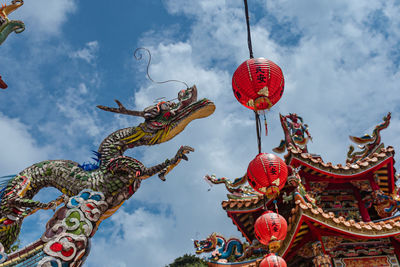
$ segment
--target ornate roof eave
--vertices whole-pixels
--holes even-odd
[[[227,213],[227,216],[231,219],[233,223],[242,234],[243,237],[251,244],[254,238],[253,228],[254,222],[254,218],[253,214],[257,213],[261,214],[264,209],[264,195],[257,195],[255,196],[239,199],[230,199],[222,202],[221,204],[223,208]],[[265,205],[269,205],[268,204],[270,200],[265,201]],[[247,221],[252,220],[249,222]]]
[[[258,210],[264,206],[264,196],[260,194],[261,195],[256,195],[251,197],[225,200],[221,204],[223,209],[227,211],[227,212],[236,213],[241,213],[250,212]],[[267,201],[266,204],[268,203]]]
[[[367,157],[352,164],[347,163],[346,165],[338,164],[335,165],[330,162],[325,163],[320,157],[315,157],[309,153],[304,153],[300,150],[292,147],[288,148],[288,153],[284,157],[287,164],[294,166],[303,165],[323,174],[337,178],[346,178],[363,175],[365,173],[381,167],[383,165],[390,161],[393,161],[394,151],[393,147],[389,146],[386,148],[382,148],[379,153],[374,153],[368,157]]]
[[[280,250],[278,252],[280,255],[287,256],[293,242],[296,238],[296,236],[299,231],[300,227],[304,221],[310,221],[320,225],[343,236],[349,236],[353,238],[368,239],[385,238],[395,236],[400,234],[400,216],[393,217],[387,220],[376,222],[356,222],[353,220],[347,220],[342,217],[336,217],[332,212],[326,213],[320,208],[315,208],[309,203],[303,204],[300,200],[296,201],[296,206],[292,211],[292,215],[289,221],[288,231],[286,239],[282,243]]]

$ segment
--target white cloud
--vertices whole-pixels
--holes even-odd
[[[73,135],[77,132],[85,133],[87,135],[91,137],[96,137],[100,134],[100,130],[96,121],[96,113],[94,112],[92,107],[88,108],[87,103],[90,96],[87,86],[83,83],[80,83],[77,88],[68,88],[66,91],[64,96],[59,98],[56,105],[58,109],[68,120],[64,125],[63,130],[67,132],[69,135]]]
[[[18,120],[7,117],[0,113],[0,140],[2,140],[2,149],[0,149],[0,176],[14,174],[19,172],[28,166],[41,160],[45,159],[51,150],[49,147],[39,147],[36,143],[35,139],[31,136],[29,128]]]
[[[85,47],[79,50],[70,53],[70,57],[73,58],[78,58],[83,60],[92,65],[97,57],[97,54],[99,47],[98,41],[92,41],[87,43],[86,43]]]
[[[89,257],[87,262],[88,266],[107,266],[111,260],[114,266],[130,266],[134,262],[147,262],[151,266],[163,266],[166,258],[171,259],[170,255],[172,248],[170,245],[169,235],[173,232],[177,235],[179,234],[174,227],[174,220],[166,215],[165,210],[160,214],[151,213],[140,207],[132,213],[127,213],[125,210],[121,210],[110,219],[114,222],[113,228],[103,229],[97,234],[107,233],[107,237],[96,237],[93,241],[97,244],[102,244],[107,246],[97,245],[93,247],[92,253],[98,255],[97,257]],[[131,251],[132,253],[121,254],[121,248]],[[157,258],[153,255],[157,252]]]
[[[67,19],[68,14],[75,12],[76,8],[75,0],[60,0],[54,1],[38,0],[33,1],[25,1],[23,6],[9,17],[12,19],[17,19],[21,20],[25,23],[27,28],[26,32],[35,37],[43,38],[44,35],[57,35],[59,34],[64,23]]]

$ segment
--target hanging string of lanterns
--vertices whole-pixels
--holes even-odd
[[[248,45],[250,58],[242,63],[235,71],[232,78],[232,89],[235,96],[239,103],[248,108],[254,111],[256,123],[258,148],[258,155],[248,164],[247,175],[248,181],[250,185],[254,190],[263,194],[270,199],[276,198],[286,182],[288,173],[288,168],[284,161],[275,155],[267,153],[261,153],[261,141],[260,113],[264,113],[265,127],[265,131],[267,135],[267,123],[265,117],[265,110],[268,110],[279,101],[283,94],[285,81],[281,68],[273,62],[264,58],[254,58],[252,49],[249,18],[247,0],[244,0],[248,39]],[[261,243],[269,247],[270,254],[266,255],[259,266],[262,267],[272,266],[277,267],[287,267],[286,262],[276,254],[286,236],[287,230],[287,221],[280,215],[271,211],[266,211],[257,219],[254,225],[255,236]],[[276,212],[278,206],[275,204]]]

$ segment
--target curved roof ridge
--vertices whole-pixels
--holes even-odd
[[[324,162],[322,158],[318,156],[308,153],[303,153],[298,149],[290,147],[288,150],[289,154],[285,155],[286,163],[291,165],[294,160],[307,166],[318,171],[340,175],[346,175],[351,174],[353,175],[358,174],[377,166],[385,160],[389,158],[394,156],[394,148],[391,146],[387,146],[389,147],[384,148],[383,147],[379,153],[374,153],[367,157],[354,163],[338,164],[334,164],[330,162]]]
[[[305,216],[311,220],[324,226],[331,229],[350,234],[350,235],[368,239],[373,238],[389,237],[395,235],[400,234],[400,216],[394,217],[386,221],[370,222],[365,222],[363,221],[357,222],[354,220],[346,220],[343,216],[336,217],[334,213],[331,212],[325,213],[322,208],[313,208],[310,203],[303,204],[299,200],[295,202],[299,206],[303,212],[303,216]]]

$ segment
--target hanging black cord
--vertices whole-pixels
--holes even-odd
[[[248,46],[249,51],[250,59],[254,58],[253,54],[251,38],[250,25],[248,7],[247,0],[244,0],[245,12],[247,28]],[[261,153],[261,125],[259,115],[255,109],[255,118],[256,122],[257,138],[258,148],[258,152]]]
[[[261,124],[259,115],[256,110],[255,112],[254,110],[255,114],[256,125],[257,135],[258,151],[260,154],[261,152]]]
[[[247,0],[244,0],[245,10],[246,19],[247,29],[248,42],[248,46],[249,50],[250,58],[254,58],[252,48],[251,36],[250,29],[249,15],[248,8]]]

